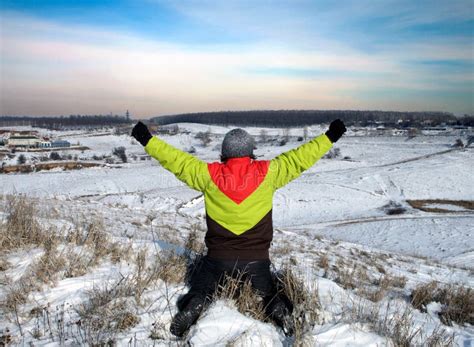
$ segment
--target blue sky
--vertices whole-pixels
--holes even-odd
[[[79,113],[124,113],[127,108],[135,115],[144,117],[185,112],[248,109],[370,109],[393,110],[442,110],[458,114],[473,113],[474,75],[473,55],[474,3],[470,1],[225,1],[21,1],[4,0],[0,2],[1,52],[0,114],[52,115]]]

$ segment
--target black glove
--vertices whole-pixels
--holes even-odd
[[[338,119],[330,123],[329,129],[330,130],[326,131],[326,134],[332,143],[333,143],[337,142],[342,135],[346,132],[346,128],[343,122],[339,119]]]
[[[148,129],[146,125],[139,121],[134,127],[131,134],[134,138],[144,146],[146,146],[148,142],[152,137],[152,136]]]

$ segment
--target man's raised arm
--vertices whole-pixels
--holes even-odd
[[[147,127],[142,122],[138,122],[132,130],[132,136],[145,147],[145,151],[156,160],[158,160],[163,167],[174,174],[179,179],[195,190],[204,191],[209,183],[210,177],[208,171],[207,164],[199,159],[166,143],[157,137],[152,136]]]
[[[273,177],[273,182],[276,189],[280,188],[301,175],[302,172],[308,169],[312,166],[326,153],[330,150],[334,142],[335,142],[342,136],[346,129],[342,121],[338,119],[330,124],[329,131],[294,149],[283,153],[271,160],[269,171]]]

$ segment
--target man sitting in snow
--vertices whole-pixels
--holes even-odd
[[[158,138],[151,135],[147,127],[139,121],[133,129],[132,135],[145,147],[145,151],[179,179],[192,188],[204,192],[207,228],[205,239],[208,252],[191,279],[191,287],[188,293],[178,300],[178,312],[172,320],[170,331],[180,338],[196,321],[203,310],[210,302],[217,286],[225,275],[236,276],[243,273],[245,279],[249,279],[252,286],[263,299],[266,314],[289,336],[293,333],[291,314],[292,308],[288,300],[277,292],[270,270],[269,250],[273,235],[272,214],[272,201],[274,192],[299,176],[304,171],[308,169],[327,152],[346,130],[342,121],[338,119],[332,122],[327,132],[302,145],[297,148],[284,153],[271,160],[255,160],[253,152],[255,146],[253,137],[242,129],[233,129],[226,134],[222,143],[221,162],[206,163],[191,155],[175,148]]]

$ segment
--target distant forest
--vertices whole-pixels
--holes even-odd
[[[295,127],[315,124],[326,123],[338,118],[342,119],[347,125],[353,126],[386,125],[384,126],[412,127],[424,125],[433,126],[446,124],[455,125],[474,126],[474,116],[467,115],[457,118],[453,114],[445,112],[409,112],[332,110],[270,110],[266,111],[228,111],[180,114],[150,118],[149,122],[154,124],[163,125],[182,122],[187,123],[197,123],[219,125],[224,125],[278,127]],[[95,128],[100,127],[115,127],[129,125],[136,121],[127,116],[109,115],[69,115],[71,116],[49,117],[15,116],[0,116],[0,126],[30,126],[61,130],[70,128],[87,127]]]
[[[88,127],[111,126],[123,125],[131,123],[130,119],[126,117],[115,115],[69,115],[71,116],[49,117],[14,116],[0,116],[0,126],[16,126],[27,125],[35,127],[54,129],[58,129],[78,127]]]
[[[365,126],[373,124],[395,125],[402,126],[413,126],[421,124],[428,124],[432,126],[443,124],[464,125],[474,125],[474,117],[470,116],[466,116],[461,118],[456,118],[453,114],[445,112],[408,112],[374,111],[328,110],[281,110],[273,111],[269,110],[267,111],[229,111],[182,114],[156,117],[151,119],[153,123],[161,125],[182,122],[187,122],[220,125],[226,125],[278,127],[283,127],[302,126],[314,124],[327,123],[335,119],[340,118],[348,125],[356,125]]]

